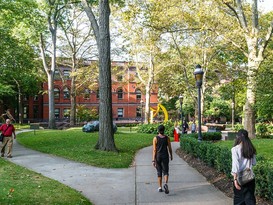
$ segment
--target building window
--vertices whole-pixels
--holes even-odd
[[[33,99],[35,100],[33,101],[38,101],[38,95],[35,95]]]
[[[60,90],[58,88],[54,88],[54,99],[59,99],[60,97]]]
[[[123,108],[118,108],[117,113],[118,111],[118,117],[123,117],[124,112],[123,114]]]
[[[66,99],[70,99],[70,92],[68,88],[66,86],[63,90],[63,98]]]
[[[99,88],[96,93],[96,98],[99,99]]]
[[[121,88],[117,90],[118,99],[123,99],[123,90]]]
[[[54,75],[55,80],[56,79],[60,79],[60,74],[59,70],[55,70]]]
[[[24,119],[28,118],[28,106],[24,106],[23,109],[23,118],[26,118]]]
[[[142,117],[141,114],[142,116],[141,110],[142,109],[138,107],[137,109],[136,107],[136,117]]]
[[[122,75],[118,75],[117,77],[117,81],[120,82],[122,82],[123,78],[123,76]]]
[[[60,110],[61,109],[57,108],[54,110],[55,116],[55,118],[58,119],[60,118]]]
[[[84,91],[84,99],[90,99],[90,90],[86,88]]]
[[[34,105],[33,108],[33,117],[35,118],[39,118],[39,106],[38,105]]]
[[[69,118],[70,116],[70,109],[66,108],[63,110],[63,118]]]
[[[69,79],[70,75],[70,71],[68,70],[64,70],[63,73],[64,79]]]
[[[136,92],[136,99],[139,100],[141,99],[141,90],[140,89],[136,89],[135,94]]]

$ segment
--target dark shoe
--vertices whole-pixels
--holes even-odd
[[[1,157],[4,157],[4,154],[1,154]]]
[[[12,158],[12,156],[7,156],[7,158]]]
[[[163,192],[162,188],[160,186],[158,189],[158,192]]]
[[[169,194],[169,192],[168,185],[166,183],[164,186],[165,194]]]

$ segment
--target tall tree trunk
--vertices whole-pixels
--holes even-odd
[[[74,126],[76,122],[76,86],[75,84],[76,78],[77,77],[73,76],[71,78],[71,83],[70,98],[71,102],[70,113],[70,126]],[[76,66],[77,66],[76,52],[73,52],[72,59],[72,71],[76,71],[77,70]]]
[[[250,52],[249,56],[250,56],[248,60],[247,80],[247,87],[246,102],[244,108],[245,108],[244,113],[244,127],[248,132],[250,138],[255,138],[255,115],[256,117],[255,111],[256,91],[256,74],[260,64],[260,62],[255,62],[253,57],[255,52],[256,50],[254,49],[255,51],[251,51],[254,52],[254,53],[251,54]]]
[[[54,129],[56,128],[55,117],[55,110],[54,93],[54,77],[53,72],[49,72],[48,75],[48,95],[49,99],[48,103],[49,109],[49,119],[48,128],[50,129]]]
[[[19,120],[19,124],[23,124],[23,102],[22,97],[23,99],[21,89],[19,82],[14,78],[13,78],[17,86],[18,92],[18,108]]]
[[[145,109],[144,118],[145,118],[144,122],[145,124],[152,123],[151,121],[150,123],[150,89],[151,91],[150,87],[149,83],[150,85],[149,81],[148,83],[145,90]]]
[[[99,112],[99,139],[96,145],[96,148],[102,150],[113,151],[117,150],[114,141],[113,123],[112,110],[112,93],[111,70],[110,47],[110,38],[109,23],[110,9],[108,0],[100,0],[99,11],[99,41],[97,41],[99,52],[99,87],[100,91]]]
[[[72,77],[71,84],[71,94],[70,98],[71,102],[70,115],[70,126],[74,126],[76,123],[76,94],[75,77]]]

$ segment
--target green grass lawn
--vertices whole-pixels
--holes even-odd
[[[47,153],[53,154],[59,156],[76,161],[100,167],[113,168],[124,168],[130,166],[134,158],[136,151],[147,146],[152,145],[152,140],[154,135],[136,133],[134,128],[125,128],[119,128],[117,133],[115,135],[115,143],[119,151],[117,152],[108,152],[95,150],[94,147],[98,139],[98,133],[85,133],[81,131],[81,128],[73,128],[65,131],[57,130],[39,130],[22,133],[18,134],[17,141],[21,144],[32,149]],[[76,191],[56,181],[45,177],[37,173],[31,171],[0,158],[0,174],[1,178],[0,183],[0,204],[18,204],[27,205],[31,204],[62,205],[71,205],[92,204],[89,201]]]
[[[256,149],[257,153],[257,155],[261,155],[267,160],[273,163],[273,158],[272,154],[273,146],[273,140],[271,139],[253,139],[252,142]],[[234,141],[220,141],[219,143],[224,146],[226,146],[230,148],[231,149],[234,143]]]
[[[134,158],[136,151],[142,148],[147,146],[152,145],[152,140],[155,135],[151,134],[146,134],[130,132],[126,131],[127,132],[118,131],[114,136],[115,143],[118,150],[118,152],[107,152],[94,149],[95,146],[98,140],[98,132],[90,133],[85,133],[79,129],[59,130],[39,130],[35,132],[30,132],[20,133],[17,138],[17,141],[21,144],[29,148],[46,153],[52,154],[76,161],[99,167],[112,168],[126,168],[130,166]]]
[[[0,177],[1,175],[0,184],[0,204],[11,205],[35,205],[33,204],[40,205],[90,205],[91,203],[77,191],[62,184],[54,180],[45,177],[39,174],[19,166],[0,158]]]

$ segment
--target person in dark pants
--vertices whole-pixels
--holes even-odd
[[[252,168],[253,165],[256,165],[256,150],[248,136],[248,132],[246,130],[242,129],[238,131],[235,141],[234,146],[231,150],[232,156],[232,170],[231,174],[233,175],[233,182],[234,200],[234,205],[256,205],[255,190],[255,179],[244,185],[240,186],[237,179],[239,172],[243,171],[246,168]]]
[[[189,126],[186,120],[184,120],[182,126],[182,130],[183,134],[187,134],[187,132],[189,128]]]
[[[169,192],[168,184],[169,174],[169,156],[171,160],[173,159],[171,143],[170,144],[170,139],[168,136],[164,135],[165,128],[163,125],[159,125],[158,128],[158,134],[153,140],[153,147],[152,162],[153,166],[157,169],[158,182],[159,186],[158,190],[159,192],[163,192],[162,185],[162,174],[164,177],[164,183],[165,181],[164,187],[165,193],[168,194]]]

